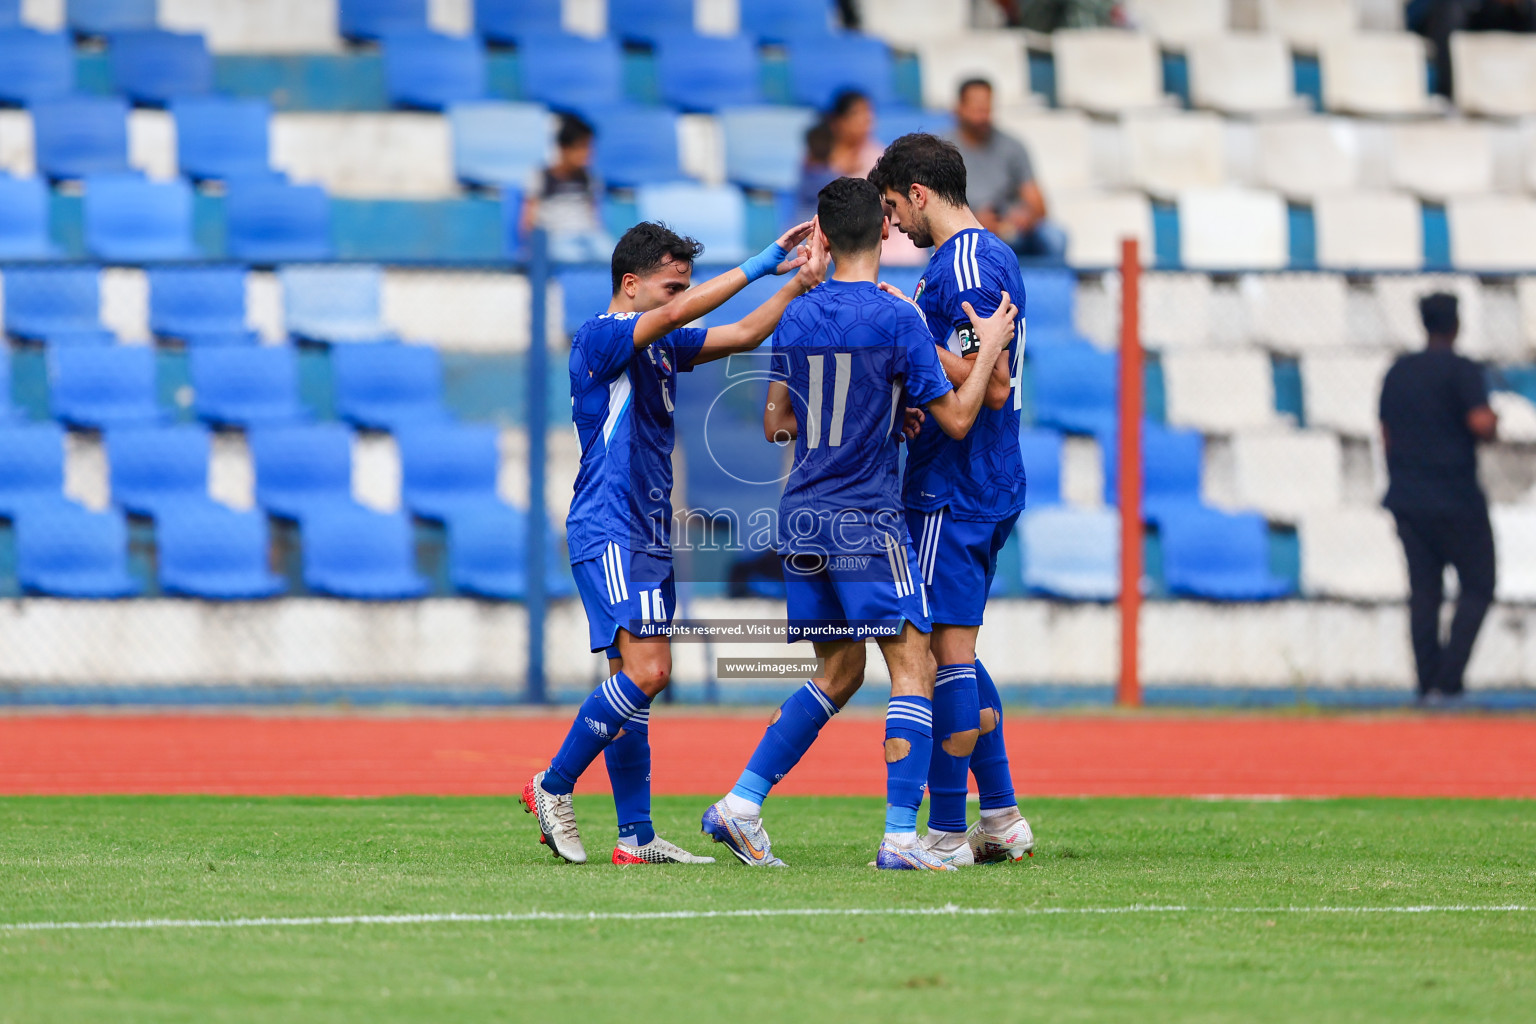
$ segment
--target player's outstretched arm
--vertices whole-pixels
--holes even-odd
[[[782,444],[798,439],[798,426],[791,402],[790,390],[787,381],[775,380],[770,383],[764,411],[764,431],[766,440],[778,444]]]
[[[962,439],[972,426],[983,402],[991,376],[971,373],[958,388],[927,404],[927,411],[946,434],[955,439]],[[1018,311],[1007,292],[1003,292],[998,308],[990,317],[981,318],[968,301],[962,305],[981,341],[975,365],[994,365],[1011,340]]]
[[[710,313],[736,294],[750,282],[770,274],[781,275],[802,267],[810,257],[804,241],[811,232],[812,222],[802,222],[789,229],[774,243],[738,267],[683,292],[665,305],[642,314],[636,322],[633,341],[637,349],[642,349],[669,333]]]
[[[703,348],[693,361],[695,365],[754,348],[773,333],[790,302],[823,282],[828,264],[827,252],[820,242],[819,232],[812,231],[806,246],[806,261],[800,265],[794,277],[766,302],[738,322],[709,329]]]

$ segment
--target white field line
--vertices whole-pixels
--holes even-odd
[[[629,922],[640,921],[838,917],[931,916],[1059,916],[1137,914],[1335,914],[1536,913],[1536,905],[1482,905],[1225,907],[1138,905],[1102,907],[970,908],[951,905],[929,908],[826,908],[574,913],[566,912],[446,913],[209,919],[158,919],[87,921],[49,921],[0,923],[0,932],[83,930],[207,929],[459,923]]]

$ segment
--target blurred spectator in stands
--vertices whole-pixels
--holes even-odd
[[[1008,24],[1044,32],[1065,28],[1082,28],[1105,27],[1124,23],[1123,3],[1118,0],[995,0],[1008,19]]]
[[[552,165],[536,171],[526,193],[522,215],[522,233],[525,237],[537,225],[548,232],[550,259],[562,262],[608,262],[615,243],[603,226],[600,210],[605,187],[591,168],[594,130],[590,124],[576,115],[562,115],[557,137],[557,157]]]
[[[838,177],[866,177],[885,149],[874,137],[875,116],[872,104],[867,94],[849,88],[838,93],[818,123],[806,135],[807,153],[797,194],[797,205],[805,220],[814,215],[820,188]],[[926,255],[899,232],[893,232],[882,248],[882,262],[889,265],[918,265],[926,261]]]
[[[1453,74],[1449,43],[1451,34],[1459,31],[1536,32],[1536,0],[1415,0],[1407,5],[1405,16],[1408,27],[1431,41],[1434,47],[1435,92],[1450,97],[1453,92]]]
[[[955,129],[948,136],[962,154],[966,167],[968,204],[983,226],[995,233],[1022,255],[1059,262],[1064,260],[1067,239],[1061,229],[1046,219],[1046,203],[1036,180],[1030,156],[1021,142],[996,128],[992,119],[993,88],[987,80],[978,78],[965,81],[959,88]]]
[[[1420,299],[1420,311],[1429,342],[1425,350],[1399,358],[1383,380],[1380,413],[1390,483],[1383,503],[1394,515],[1406,557],[1410,588],[1410,627],[1421,701],[1431,702],[1461,694],[1465,669],[1482,622],[1493,598],[1495,585],[1494,545],[1486,501],[1477,477],[1477,442],[1494,440],[1498,428],[1481,367],[1453,351],[1460,326],[1456,296],[1439,292]],[[1447,643],[1440,643],[1440,624],[1444,571],[1448,564],[1456,568],[1459,594]]]

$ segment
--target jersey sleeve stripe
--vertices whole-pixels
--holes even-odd
[[[609,385],[608,414],[603,429],[603,436],[605,444],[610,441],[621,417],[628,407],[632,392],[632,387],[627,371],[618,377]]]

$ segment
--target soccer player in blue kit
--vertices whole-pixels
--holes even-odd
[[[928,646],[929,610],[901,503],[898,453],[907,405],[922,406],[945,433],[964,438],[981,409],[987,381],[979,374],[955,390],[947,378],[920,313],[909,303],[877,288],[881,243],[889,233],[879,191],[866,179],[838,178],[820,191],[816,232],[835,261],[834,277],[809,295],[789,303],[772,346],[774,373],[765,410],[765,434],[772,442],[797,444],[778,513],[776,545],[785,569],[790,640],[811,638],[824,670],[783,703],[733,790],[704,813],[702,830],[750,866],[780,866],[760,817],[768,790],[795,766],[823,727],[863,684],[867,638],[877,640],[893,683],[886,717],[887,815],[875,865],[884,869],[954,870],[921,847],[915,824],[930,761],[934,661]],[[967,321],[979,342],[980,359],[995,360],[1013,339],[1015,310],[1004,296],[991,318]]]
[[[676,375],[701,363],[754,348],[770,335],[790,301],[822,283],[827,258],[815,243],[802,247],[812,224],[800,224],[738,268],[690,289],[693,263],[703,246],[656,223],[639,223],[618,240],[611,259],[613,295],[607,312],[588,320],[575,332],[569,363],[573,418],[583,451],[567,522],[567,538],[574,576],[588,618],[591,649],[608,653],[610,674],[584,702],[551,765],[528,781],[521,796],[526,809],[537,816],[542,840],[557,857],[576,864],[587,861],[569,794],[598,753],[605,753],[618,816],[619,838],[612,857],[614,864],[709,863],[656,835],[650,819],[649,706],[670,679],[671,653],[667,631],[676,605],[670,537]],[[711,312],[756,278],[792,271],[795,275],[771,299],[737,323],[705,329],[684,326]]]
[[[976,655],[976,641],[1000,551],[1025,504],[1025,474],[1019,449],[1021,365],[1024,353],[1027,298],[1015,253],[996,236],[982,227],[966,203],[966,167],[953,144],[929,134],[910,134],[889,145],[869,176],[882,193],[893,225],[920,247],[937,246],[912,298],[923,312],[947,376],[958,386],[978,372],[988,377],[986,404],[970,433],[959,439],[921,428],[910,444],[903,492],[910,530],[917,547],[922,578],[929,587],[933,631],[932,648],[938,664],[934,703],[934,741],[928,781],[930,812],[924,848],[952,865],[1020,859],[1033,851],[1034,835],[1018,810],[1001,726],[1002,706],[996,686]],[[1014,341],[1000,357],[988,358],[982,353],[967,310],[989,312],[1010,295],[1020,310]],[[976,775],[981,818],[966,830],[967,773]]]

